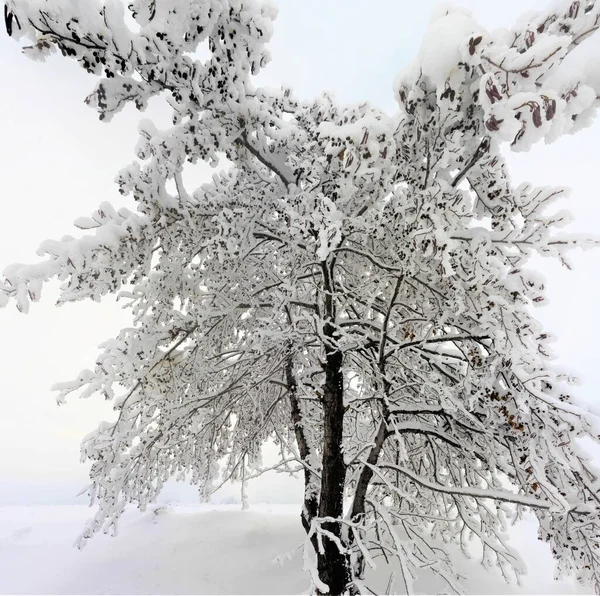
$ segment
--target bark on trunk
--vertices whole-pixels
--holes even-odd
[[[323,390],[324,435],[322,459],[322,474],[319,507],[319,517],[337,520],[322,523],[322,528],[336,538],[322,537],[323,553],[317,551],[317,566],[320,579],[328,586],[330,595],[342,595],[348,590],[352,575],[349,556],[344,552],[344,543],[341,524],[343,516],[343,500],[346,476],[346,465],[343,452],[343,429],[344,415],[343,372],[342,368],[343,356],[337,345],[335,329],[332,323],[335,319],[335,310],[332,296],[333,288],[330,266],[322,263],[325,295],[324,306],[325,324],[322,331],[326,340],[325,353],[325,382]]]
[[[326,356],[326,377],[323,397],[324,407],[324,440],[321,491],[318,516],[342,520],[343,515],[343,499],[346,475],[346,466],[343,454],[343,418],[344,414],[343,395],[342,353],[332,348]],[[341,552],[336,540],[323,536],[323,553],[318,553],[318,570],[320,579],[329,586],[329,594],[336,595],[344,593],[351,579],[350,567],[347,553]],[[332,521],[322,523],[323,529],[331,533],[343,545],[341,523]]]

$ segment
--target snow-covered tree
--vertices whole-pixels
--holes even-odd
[[[470,538],[480,542],[484,565],[498,565],[507,579],[525,570],[519,555],[506,541],[506,524],[532,509],[539,521],[539,538],[549,543],[560,568],[600,591],[600,481],[576,440],[598,435],[593,417],[567,393],[570,379],[551,364],[550,339],[533,316],[531,307],[544,301],[544,280],[526,265],[533,254],[554,257],[568,265],[566,251],[589,242],[556,231],[569,217],[546,209],[565,190],[511,185],[501,148],[520,151],[578,130],[590,123],[600,102],[591,70],[568,64],[579,45],[600,27],[600,5],[594,0],[560,1],[547,11],[527,16],[511,30],[485,31],[465,11],[443,7],[435,13],[417,59],[394,83],[400,112],[392,117],[366,104],[346,107],[327,95],[301,102],[290,89],[272,90],[254,86],[251,78],[270,58],[266,49],[276,11],[272,3],[247,0],[134,1],[125,9],[118,0],[10,0],[4,10],[7,34],[30,41],[24,52],[36,59],[58,50],[100,78],[87,100],[105,122],[131,101],[142,111],[152,96],[162,95],[172,108],[173,127],[159,131],[149,120],[141,123],[136,162],[118,173],[119,191],[135,199],[136,212],[106,204],[74,224],[88,233],[41,245],[41,263],[7,267],[0,289],[0,301],[26,311],[48,279],[61,279],[61,303],[117,293],[131,308],[133,324],[105,343],[93,369],[58,387],[61,402],[69,393],[111,399],[119,417],[84,439],[81,453],[92,462],[89,494],[98,511],[80,540],[114,528],[128,502],[144,509],[171,476],[190,479],[205,497],[224,480],[246,480],[264,471],[260,448],[270,439],[279,447],[278,469],[303,474],[305,490],[301,521],[306,532],[305,563],[316,592],[336,594],[364,591],[364,576],[376,558],[399,565],[407,594],[420,570],[429,568],[458,592],[461,586],[451,558],[455,544],[467,554]],[[202,160],[225,168],[209,183],[191,192],[182,183],[186,164]]]

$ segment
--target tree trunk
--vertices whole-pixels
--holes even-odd
[[[346,476],[346,465],[343,452],[344,397],[343,392],[343,353],[339,350],[334,324],[336,315],[333,297],[333,275],[334,259],[328,264],[322,263],[324,298],[324,320],[323,333],[325,340],[325,380],[323,391],[324,436],[323,441],[321,490],[319,505],[319,517],[335,520],[322,523],[322,529],[330,533],[332,537],[322,536],[323,552],[317,551],[317,566],[320,579],[328,585],[330,595],[340,595],[347,591],[352,577],[349,556],[344,550],[345,546],[343,539],[341,523],[343,516],[343,500]]]
[[[343,519],[343,501],[346,473],[346,466],[343,453],[343,421],[344,415],[343,392],[342,352],[329,345],[326,351],[326,375],[323,396],[324,420],[324,434],[321,490],[319,508],[319,517],[339,520]],[[317,558],[319,577],[329,588],[329,595],[340,595],[347,591],[351,578],[351,568],[348,554],[340,550],[336,540],[323,536],[323,552],[318,554]],[[333,535],[344,548],[341,523],[336,520],[322,523],[322,528]],[[326,325],[325,336],[333,336],[333,327]]]

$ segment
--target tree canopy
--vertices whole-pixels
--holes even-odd
[[[442,7],[435,14],[416,61],[398,75],[394,89],[400,110],[391,116],[367,104],[341,106],[329,94],[302,101],[289,89],[257,88],[251,79],[269,60],[267,44],[277,7],[257,0],[188,0],[176,3],[135,0],[125,9],[119,1],[9,0],[4,10],[7,34],[30,41],[24,52],[38,59],[58,50],[99,79],[86,101],[107,122],[129,102],[143,111],[152,96],[162,95],[172,108],[173,127],[161,131],[150,121],[141,122],[136,161],[118,173],[119,191],[135,200],[135,212],[106,203],[74,224],[86,234],[41,244],[41,263],[7,267],[0,288],[0,303],[14,302],[24,313],[40,296],[43,283],[55,277],[61,281],[61,303],[118,294],[131,308],[132,325],[105,342],[93,368],[56,387],[61,397],[99,394],[112,401],[119,417],[82,440],[82,455],[91,462],[89,494],[98,511],[81,537],[82,545],[96,531],[110,531],[129,502],[145,508],[171,476],[192,480],[205,498],[221,481],[247,479],[265,470],[260,449],[272,439],[281,453],[275,468],[304,475],[305,565],[316,591],[335,594],[364,591],[365,572],[377,557],[398,562],[406,592],[425,567],[460,592],[449,545],[466,550],[473,536],[481,545],[485,565],[498,565],[507,579],[524,571],[522,558],[506,540],[507,523],[531,509],[538,518],[540,539],[549,542],[560,568],[600,591],[598,475],[575,441],[599,433],[595,419],[568,394],[571,380],[551,363],[550,340],[530,308],[545,301],[544,280],[527,264],[534,254],[558,258],[568,267],[567,250],[593,243],[558,231],[569,215],[547,209],[565,190],[511,184],[502,151],[523,151],[581,129],[592,121],[600,101],[594,83],[566,66],[567,57],[600,26],[600,5],[594,0],[558,2],[551,9],[526,17],[511,30],[486,31],[464,10]],[[183,184],[184,168],[201,160],[224,167],[210,182],[190,192]]]

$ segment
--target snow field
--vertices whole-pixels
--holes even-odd
[[[81,552],[72,546],[93,510],[82,506],[0,507],[0,594],[299,594],[308,592],[309,578],[303,567],[301,546],[305,538],[299,519],[300,505],[262,505],[252,505],[249,511],[241,511],[239,505],[177,505],[166,507],[153,506],[143,515],[133,509],[124,513],[116,539],[98,534]],[[553,564],[546,546],[536,540],[533,526],[526,523],[514,529],[512,539],[528,562],[529,573],[520,586],[505,584],[497,570],[484,570],[476,556],[466,561],[457,551],[456,566],[465,577],[468,594],[579,594],[590,593],[577,588],[572,581],[553,581]],[[390,571],[382,565],[369,573],[365,584],[378,593],[384,592],[390,579]],[[425,576],[414,584],[419,593],[439,593],[446,590],[434,579]],[[395,593],[402,593],[402,579],[396,570],[393,584]]]

